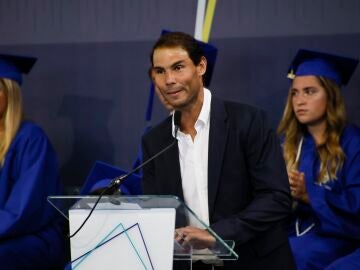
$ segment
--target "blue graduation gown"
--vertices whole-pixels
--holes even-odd
[[[127,174],[128,172],[118,167],[109,164],[102,161],[96,161],[93,166],[80,192],[81,195],[87,195],[94,191],[94,190],[101,189],[108,187],[111,183],[113,178],[123,175]],[[137,174],[133,173],[127,177],[125,181],[120,185],[121,195],[142,195],[141,182],[141,176]]]
[[[307,134],[304,137],[299,166],[299,171],[305,173],[306,188],[309,196],[310,204],[299,203],[294,214],[294,221],[298,219],[299,231],[301,233],[314,224],[313,228],[303,235],[298,237],[292,232],[289,239],[297,266],[299,270],[324,269],[333,261],[355,250],[360,241],[360,129],[349,124],[345,129],[340,139],[340,144],[346,156],[342,169],[337,174],[337,180],[332,180],[322,185],[316,183],[320,165],[315,143],[311,135]]]
[[[358,249],[352,253],[343,257],[342,257],[329,265],[325,270],[356,270],[360,269],[360,248]]]
[[[61,194],[62,190],[60,182],[57,158],[51,144],[43,131],[33,123],[24,121],[14,139],[6,156],[4,164],[0,171],[0,269],[52,269],[54,265],[59,265],[64,250],[60,216],[47,201],[47,196]]]

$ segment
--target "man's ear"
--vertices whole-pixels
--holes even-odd
[[[205,57],[203,56],[202,56],[198,65],[197,66],[198,70],[198,74],[201,76],[202,76],[206,73],[207,65],[207,61]]]
[[[154,72],[152,67],[151,66],[148,70],[148,75],[151,81],[154,82],[154,78],[153,73]]]

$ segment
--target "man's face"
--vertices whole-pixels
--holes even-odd
[[[202,78],[206,70],[206,59],[202,58],[199,64],[196,67],[186,51],[180,47],[169,48],[165,47],[166,48],[159,48],[154,51],[153,60],[152,77],[155,85],[161,93],[166,101],[176,109],[186,108],[196,103],[199,98],[199,94],[203,87]]]

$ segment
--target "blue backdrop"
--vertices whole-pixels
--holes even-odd
[[[0,0],[0,53],[24,54],[40,57],[30,76],[25,78],[23,90],[27,117],[37,122],[46,130],[60,157],[63,181],[68,185],[81,185],[95,160],[102,160],[129,170],[136,158],[140,145],[140,139],[145,126],[144,120],[150,83],[147,75],[150,48],[163,28],[194,33],[196,1],[141,0],[94,0],[84,1],[28,0]],[[275,128],[281,116],[289,84],[286,78],[286,70],[299,47],[332,52],[353,57],[360,57],[360,0],[311,1],[265,0],[252,1],[228,0],[218,2],[214,19],[210,43],[218,47],[219,52],[210,89],[215,94],[224,98],[252,104],[266,109]],[[350,120],[360,125],[360,67],[344,91],[345,99]],[[152,123],[158,123],[167,114],[156,99]]]

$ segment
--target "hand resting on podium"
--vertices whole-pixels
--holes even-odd
[[[216,240],[207,230],[194,227],[190,226],[186,226],[186,227],[179,228],[175,230],[175,239],[180,245],[185,246],[189,245],[191,246],[195,249],[200,249],[211,248],[215,246],[216,242]]]

